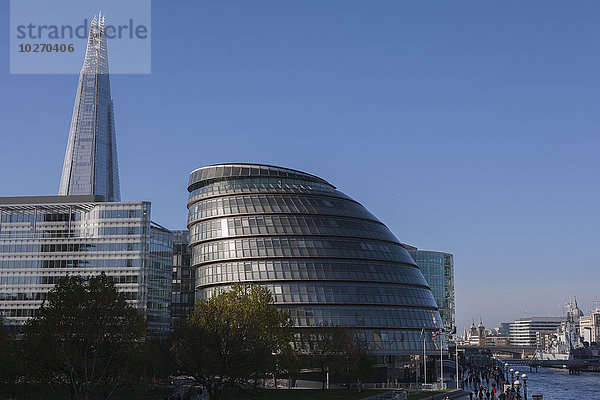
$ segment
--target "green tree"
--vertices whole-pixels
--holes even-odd
[[[12,385],[15,381],[19,374],[19,370],[17,361],[18,357],[18,344],[5,328],[3,319],[0,316],[0,385]]]
[[[290,331],[291,323],[288,315],[280,311],[275,307],[271,293],[264,287],[237,283],[233,285],[232,290],[215,295],[207,301],[197,301],[194,311],[189,317],[180,337],[174,341],[173,349],[180,371],[193,376],[205,389],[211,400],[217,400],[225,388],[251,384],[272,374],[276,368],[276,356],[291,340]]]
[[[145,330],[145,321],[141,314],[126,302],[124,295],[118,292],[115,285],[103,274],[86,280],[79,276],[71,276],[63,279],[48,293],[48,297],[37,313],[25,326],[24,349],[30,361],[29,368],[35,378],[47,382],[58,396],[67,385],[72,399],[90,399],[100,396],[104,399],[110,399],[126,386],[133,385],[141,372],[136,346],[143,337]]]
[[[301,357],[301,354],[290,345],[282,347],[277,355],[277,368],[276,375],[287,377],[288,383],[288,388],[294,387],[295,382],[301,371],[303,364]],[[277,386],[277,381],[275,381],[275,385]]]
[[[327,373],[345,375],[348,387],[350,387],[351,378],[356,380],[360,387],[361,381],[372,373],[375,359],[369,352],[364,338],[356,331],[346,327],[335,326],[328,323],[324,323],[306,330],[301,335],[301,347],[308,367],[318,369],[321,375],[322,383],[322,389],[326,389]]]
[[[326,389],[327,374],[342,370],[344,365],[345,356],[349,348],[351,348],[352,338],[350,331],[345,328],[324,323],[314,327],[312,327],[301,334],[301,338],[303,351],[307,358],[308,363],[310,367],[318,369],[321,373],[322,389]]]
[[[376,361],[375,356],[369,352],[366,341],[362,335],[354,331],[350,331],[351,339],[350,343],[343,356],[344,365],[343,366],[343,371],[346,375],[347,385],[350,389],[351,379],[354,379],[358,385],[359,389],[362,387],[362,383],[365,379],[372,375],[374,371],[373,367]]]

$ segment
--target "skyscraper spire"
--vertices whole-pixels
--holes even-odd
[[[120,190],[113,105],[111,95],[105,31],[105,16],[100,13],[94,17],[91,23],[85,57],[79,80],[59,189],[59,195],[104,195],[106,201],[120,201]]]

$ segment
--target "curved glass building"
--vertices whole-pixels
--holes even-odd
[[[407,251],[385,225],[360,204],[319,177],[291,169],[255,164],[224,164],[201,168],[191,172],[189,182],[188,223],[193,266],[196,270],[196,296],[204,300],[218,291],[227,289],[236,281],[257,283],[268,287],[273,294],[278,307],[288,310],[299,329],[309,329],[322,323],[357,328],[364,336],[371,350],[377,355],[401,355],[422,354],[424,340],[429,353],[439,354],[440,341],[445,348],[444,334],[432,341],[432,335],[442,324],[434,297],[423,275]]]

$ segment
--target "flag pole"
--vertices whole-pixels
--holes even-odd
[[[425,328],[424,325],[422,330],[421,328],[421,336],[423,336],[423,374],[424,378],[425,386],[427,385],[427,354],[425,351],[425,338],[427,337],[425,334]]]
[[[456,339],[455,342],[455,358],[456,376],[456,388],[459,389],[459,373],[458,354],[458,345]]]
[[[444,387],[444,383],[443,366],[443,346],[442,335],[440,334],[440,362],[441,380],[441,384],[442,384],[441,388],[443,391]]]
[[[427,336],[423,335],[423,346],[424,364],[424,385],[427,385],[427,376],[426,349],[426,337]]]

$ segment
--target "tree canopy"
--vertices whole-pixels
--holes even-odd
[[[17,345],[11,338],[8,331],[4,326],[4,321],[0,315],[0,384],[11,383],[15,380],[17,373],[17,365],[16,361],[17,357]]]
[[[266,288],[256,285],[250,285],[235,283],[230,291],[221,293],[205,301],[197,301],[194,312],[190,316],[180,338],[175,341],[173,348],[180,370],[195,377],[207,392],[211,400],[218,399],[223,389],[229,387],[245,385],[275,372],[276,368],[276,355],[291,341],[291,322],[288,315],[275,307],[271,293]]]
[[[302,350],[310,367],[318,369],[321,375],[322,389],[326,388],[327,372],[342,374],[346,376],[348,387],[350,386],[350,378],[354,378],[359,383],[370,373],[375,362],[374,357],[368,353],[365,341],[357,332],[346,327],[335,326],[325,323],[306,330],[300,334]]]
[[[72,399],[90,399],[100,392],[105,399],[113,398],[125,385],[129,385],[139,367],[135,361],[137,354],[135,350],[136,345],[145,335],[145,322],[143,316],[134,308],[126,303],[125,298],[108,278],[103,274],[87,279],[77,276],[69,276],[60,280],[58,284],[48,293],[48,297],[37,313],[25,326],[25,349],[31,361],[29,367],[36,377],[49,383],[54,390],[58,387],[69,386]]]

